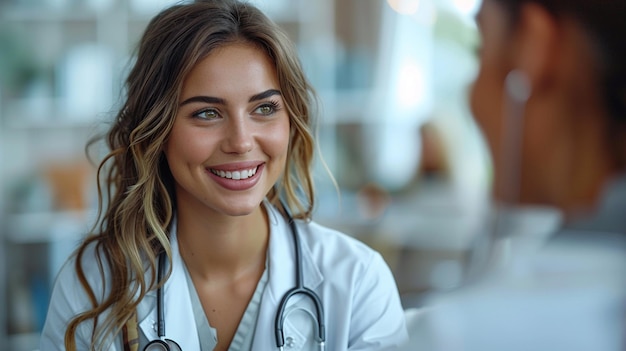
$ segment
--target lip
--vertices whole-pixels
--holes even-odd
[[[247,190],[253,187],[257,184],[264,169],[265,163],[253,162],[244,162],[240,163],[226,164],[223,165],[208,167],[205,170],[208,176],[220,186],[226,189],[234,191],[242,191]],[[236,171],[253,168],[257,168],[256,174],[246,179],[238,180],[223,178],[211,172],[211,169],[226,171]]]

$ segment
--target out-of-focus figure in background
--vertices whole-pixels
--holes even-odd
[[[493,185],[494,211],[492,228],[476,246],[472,260],[473,278],[457,291],[431,296],[427,305],[411,322],[412,345],[406,349],[443,350],[595,350],[624,350],[626,336],[626,81],[626,2],[622,0],[591,1],[585,0],[484,0],[477,17],[481,38],[480,69],[470,94],[472,112],[483,132],[492,155],[494,174]]]

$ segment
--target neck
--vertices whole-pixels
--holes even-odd
[[[207,280],[228,282],[259,268],[260,265],[264,265],[269,237],[269,222],[264,208],[261,206],[251,214],[244,216],[232,216],[199,214],[180,211],[177,216],[177,239],[180,253],[191,275]]]
[[[566,22],[565,27],[566,37],[563,58],[560,62],[561,78],[561,104],[563,116],[567,116],[562,126],[569,134],[568,146],[570,158],[569,166],[562,175],[562,184],[567,185],[562,194],[562,206],[568,216],[573,213],[594,211],[607,183],[615,175],[614,151],[608,142],[611,126],[609,122],[610,118],[602,88],[602,81],[593,67],[597,67],[597,58],[591,53],[595,52],[594,47],[582,28],[575,22]]]
[[[574,215],[579,212],[585,212],[594,211],[605,187],[611,178],[615,175],[616,169],[612,157],[613,153],[607,142],[607,133],[609,127],[605,122],[604,111],[600,109],[590,109],[584,110],[582,106],[578,106],[580,112],[574,120],[578,123],[572,123],[574,137],[570,147],[573,152],[571,166],[567,174],[568,182],[566,182],[568,189],[564,189],[562,206],[567,216]]]

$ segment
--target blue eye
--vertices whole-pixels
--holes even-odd
[[[209,109],[204,109],[194,113],[193,116],[199,118],[209,120],[215,119],[219,117],[219,115],[218,111],[212,108],[207,108]]]

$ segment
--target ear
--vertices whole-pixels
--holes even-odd
[[[560,33],[557,19],[543,7],[532,2],[524,2],[521,6],[519,20],[514,34],[515,42],[512,52],[512,60],[514,67],[522,72],[527,76],[534,91],[536,87],[541,85],[550,80],[551,76],[555,73],[558,63],[559,39]]]

